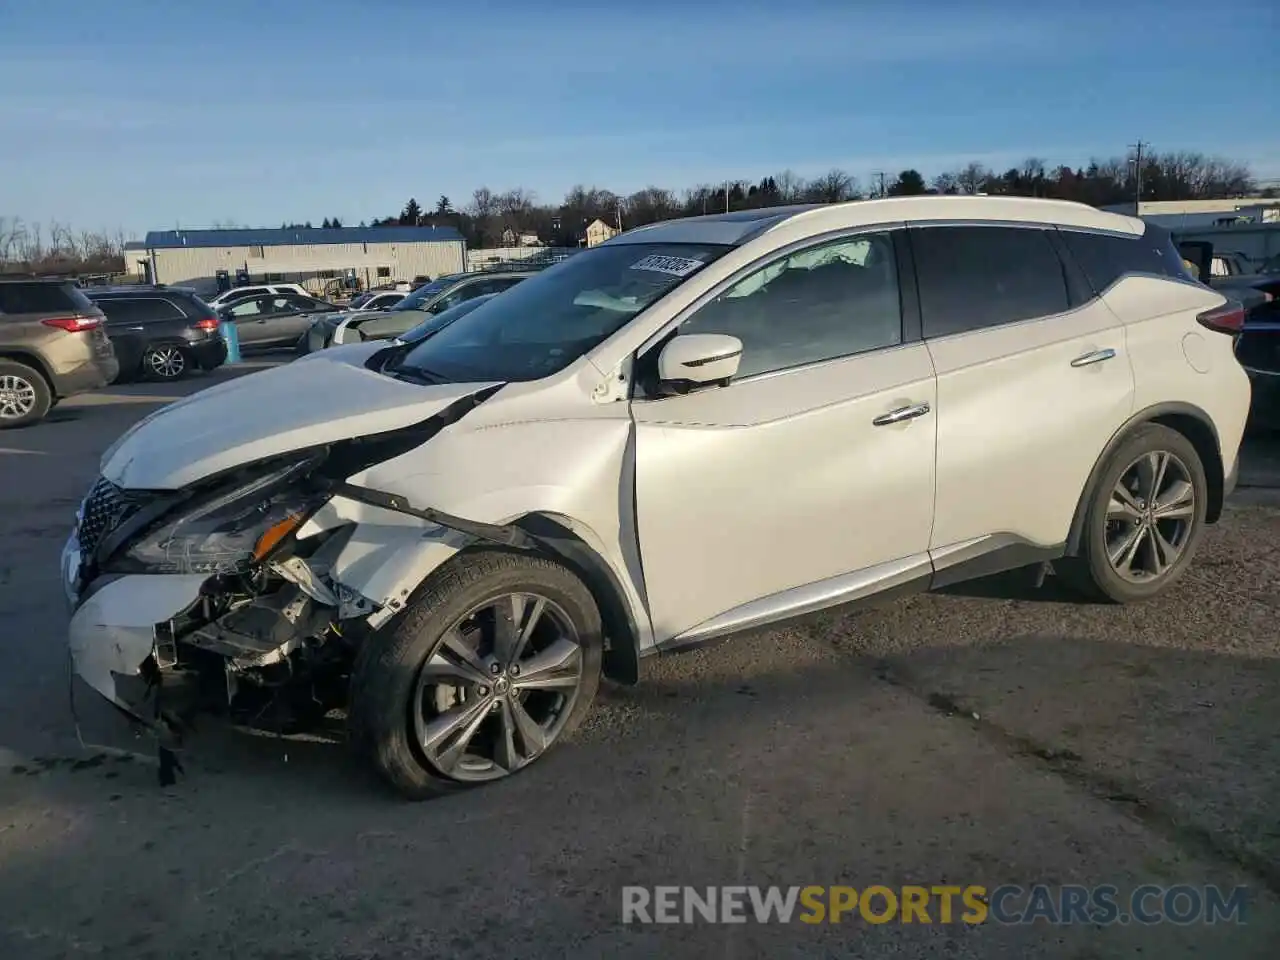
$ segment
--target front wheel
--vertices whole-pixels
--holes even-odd
[[[358,755],[405,797],[420,799],[505,778],[531,765],[576,728],[591,706],[599,686],[603,648],[601,618],[591,593],[571,570],[543,558],[497,551],[484,551],[458,557],[431,577],[396,621],[364,642],[353,672],[349,716],[352,743]]]
[[[1135,602],[1157,596],[1180,578],[1190,563],[1203,532],[1207,498],[1207,484],[1203,465],[1193,445],[1180,433],[1162,425],[1147,424],[1118,446],[1107,462],[1088,505],[1080,555],[1057,562],[1055,569],[1087,596],[1118,603]]]

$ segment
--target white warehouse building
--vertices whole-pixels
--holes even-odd
[[[188,286],[209,294],[228,286],[267,282],[298,282],[322,296],[342,280],[354,278],[365,289],[466,271],[466,244],[461,234],[451,227],[413,227],[173,230],[149,232],[143,242],[126,245],[127,271],[151,282]]]

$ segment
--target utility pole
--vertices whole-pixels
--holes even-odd
[[[1131,147],[1134,151],[1135,185],[1135,217],[1140,215],[1142,196],[1143,164],[1143,152],[1146,145],[1140,140]]]
[[[730,205],[729,182],[725,181],[724,187],[725,195],[725,211],[726,213],[730,212]]]
[[[873,174],[873,176],[878,184],[876,197],[881,198],[886,197],[886,187],[885,182],[886,176],[885,172],[877,172]]]

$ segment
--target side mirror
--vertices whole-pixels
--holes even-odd
[[[742,342],[735,336],[708,333],[678,335],[666,344],[658,357],[658,375],[661,383],[675,387],[728,382],[737,373],[743,348]]]

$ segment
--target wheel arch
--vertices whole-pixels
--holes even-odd
[[[605,632],[603,671],[607,678],[620,684],[633,685],[639,680],[639,655],[642,633],[622,583],[608,562],[585,540],[560,519],[546,513],[529,513],[514,523],[536,540],[541,548],[575,572],[584,582],[597,602]]]
[[[37,354],[23,350],[5,347],[0,349],[0,361],[6,360],[22,364],[32,369],[41,376],[53,397],[57,398],[57,392],[51,372],[41,357]]]
[[[1138,429],[1149,424],[1159,424],[1174,430],[1186,438],[1196,450],[1204,467],[1208,489],[1205,520],[1213,524],[1221,516],[1225,493],[1225,473],[1218,433],[1207,413],[1195,405],[1183,402],[1166,402],[1153,405],[1131,416],[1116,432],[1098,457],[1082,492],[1074,514],[1066,546],[1067,556],[1078,555],[1084,532],[1084,526],[1091,496],[1113,452]]]

